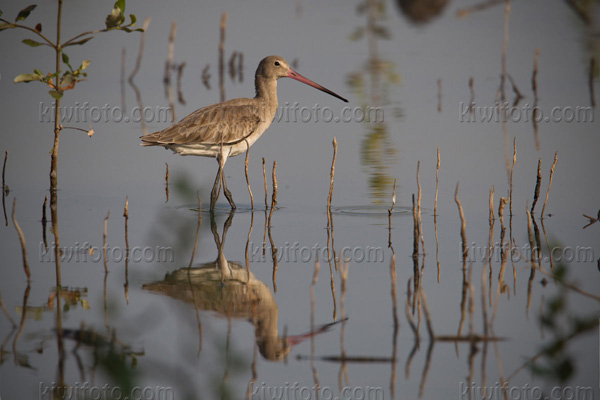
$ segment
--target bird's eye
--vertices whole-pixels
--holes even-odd
[[[280,66],[281,65],[279,61],[275,61],[274,65],[276,66]]]

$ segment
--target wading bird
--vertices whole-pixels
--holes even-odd
[[[222,182],[224,193],[232,209],[236,208],[231,193],[226,185],[223,167],[228,158],[242,153],[255,143],[271,124],[278,108],[277,89],[277,79],[287,77],[297,80],[347,102],[348,100],[295,72],[283,58],[278,56],[268,56],[260,62],[255,75],[255,88],[256,94],[254,98],[237,98],[198,109],[175,124],[163,130],[141,137],[141,146],[162,146],[181,155],[192,155],[216,158],[219,164],[217,175],[211,193],[210,210],[214,210]]]

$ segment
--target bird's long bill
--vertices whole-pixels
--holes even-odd
[[[331,95],[340,99],[345,102],[348,102],[348,100],[344,98],[330,90],[316,83],[294,71],[290,69],[287,76],[288,77],[299,81],[315,88]]]

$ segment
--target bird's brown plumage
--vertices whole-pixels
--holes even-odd
[[[220,145],[229,146],[244,141],[253,133],[261,123],[269,122],[269,116],[264,112],[265,108],[258,105],[256,99],[239,98],[199,109],[184,118],[179,122],[166,129],[142,137],[142,145],[147,146],[179,144],[180,145],[193,144]]]

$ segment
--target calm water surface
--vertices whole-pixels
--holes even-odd
[[[598,97],[598,18],[587,26],[564,1],[512,1],[508,23],[505,94],[508,123],[503,123],[498,107],[505,19],[504,3],[458,18],[456,13],[476,3],[460,0],[423,8],[417,3],[317,1],[220,3],[129,1],[126,8],[140,20],[151,17],[142,64],[135,81],[149,118],[144,127],[151,133],[172,123],[158,115],[170,106],[162,82],[171,22],[178,22],[173,62],[185,63],[181,83],[183,103],[175,100],[176,119],[220,99],[218,64],[219,23],[223,10],[228,13],[225,53],[226,64],[234,51],[244,53],[241,68],[224,75],[225,98],[253,96],[253,72],[262,57],[276,53],[297,64],[297,71],[350,99],[349,105],[291,80],[279,80],[280,116],[250,151],[249,176],[256,209],[251,211],[242,156],[229,160],[225,171],[239,209],[230,214],[222,197],[215,216],[198,211],[197,192],[205,210],[217,165],[214,160],[177,156],[163,149],[138,147],[143,125],[133,121],[138,100],[128,84],[121,99],[121,51],[125,48],[127,76],[134,67],[140,34],[109,33],[67,51],[73,64],[91,58],[88,79],[66,94],[61,103],[73,116],[62,125],[95,129],[90,139],[81,131],[63,130],[59,153],[58,227],[62,249],[62,290],[57,292],[52,228],[42,225],[42,206],[48,193],[49,151],[52,145],[51,98],[39,83],[13,85],[12,78],[20,73],[51,69],[51,51],[22,45],[25,31],[2,30],[0,69],[2,137],[0,149],[9,151],[6,169],[6,226],[1,227],[2,280],[0,398],[58,398],[61,381],[69,387],[63,398],[305,398],[372,399],[508,398],[599,399],[600,223],[589,225],[583,214],[596,216],[600,205],[599,125],[590,98],[590,58],[597,58],[591,84]],[[64,3],[63,37],[101,26],[111,2]],[[266,160],[270,205],[272,164],[277,160],[278,206],[271,215],[264,205],[262,158]],[[54,4],[40,4],[26,22],[43,24],[43,32],[53,37]],[[26,281],[18,236],[10,216],[15,198],[17,219],[26,241],[32,283]],[[416,255],[412,198],[418,199],[417,169],[421,188],[421,226]],[[334,137],[338,142],[331,220],[327,208]],[[514,142],[517,153],[512,176],[512,204],[505,205],[503,221],[497,216],[501,197],[509,198]],[[530,220],[527,215],[534,199],[538,162],[541,158],[540,198]],[[460,214],[455,198],[456,185],[464,216],[467,257],[463,257]],[[544,216],[541,215],[555,153],[558,158]],[[3,17],[14,18],[21,6],[2,5]],[[104,274],[103,232],[108,212],[106,237],[108,274]],[[535,93],[531,88],[536,48],[539,52]],[[494,224],[489,223],[489,195],[493,186]],[[380,112],[372,120],[361,118],[369,106]],[[396,202],[391,218],[387,216],[396,179]],[[208,65],[210,90],[202,82],[202,70]],[[523,96],[516,105],[512,79]],[[436,199],[437,149],[441,158]],[[168,195],[165,184],[166,162],[169,167]],[[539,123],[531,123],[535,104]],[[129,215],[123,218],[126,197]]]

